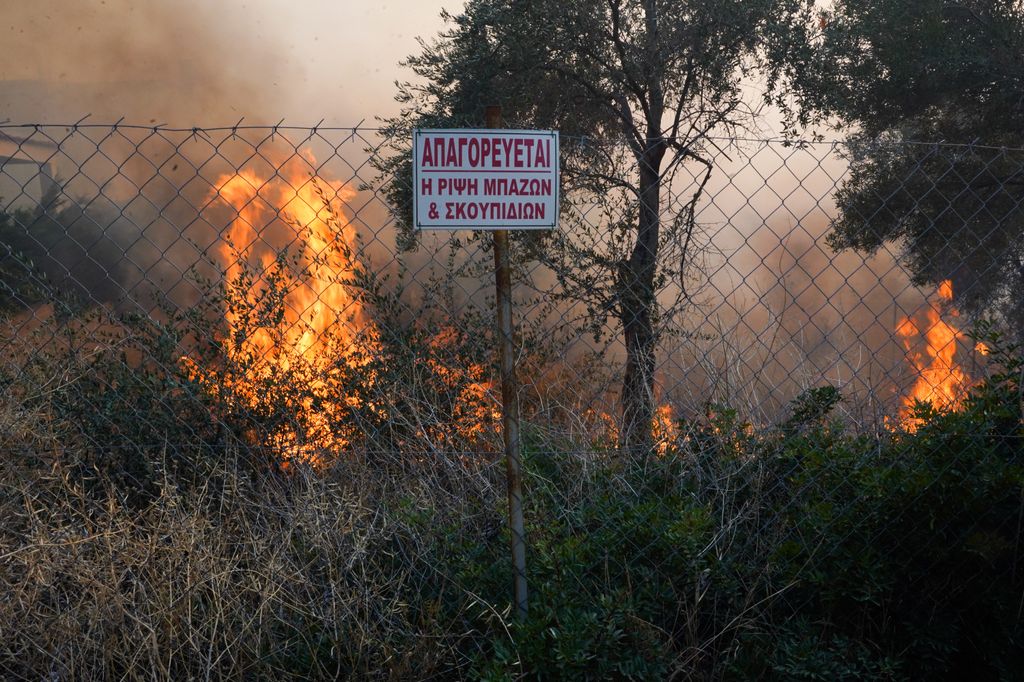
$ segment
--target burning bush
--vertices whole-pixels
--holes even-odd
[[[315,175],[315,161],[308,155],[290,157],[271,177],[247,171],[225,175],[217,181],[212,199],[227,208],[228,224],[217,252],[224,285],[213,284],[208,303],[212,323],[223,329],[210,332],[196,351],[180,359],[186,374],[216,407],[216,420],[230,426],[241,440],[287,468],[297,461],[323,468],[346,454],[394,456],[399,451],[414,459],[426,453],[489,451],[494,429],[495,402],[490,390],[490,355],[481,344],[487,335],[473,340],[464,331],[480,321],[466,318],[459,328],[422,310],[416,319],[376,318],[401,305],[392,291],[385,292],[357,254],[358,238],[348,217],[346,204],[355,194],[347,185]],[[219,304],[221,320],[212,320]]]

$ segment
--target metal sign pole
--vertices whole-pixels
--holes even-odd
[[[509,248],[508,230],[501,229],[493,231],[493,242],[496,274],[497,316],[500,350],[500,363],[502,390],[503,431],[507,477],[511,546],[514,574],[514,595],[516,616],[521,620],[527,616],[527,592],[525,550],[525,531],[523,513],[522,479],[519,422],[518,384],[515,369]],[[502,128],[501,108],[497,106],[487,106],[485,114],[487,128]]]

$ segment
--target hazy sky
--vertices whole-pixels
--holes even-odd
[[[432,38],[443,25],[439,15],[443,6],[457,11],[460,0],[404,0],[379,3],[344,0],[17,0],[0,0],[0,38],[5,46],[0,61],[0,120],[66,122],[91,113],[96,120],[118,119],[123,114],[131,121],[188,124],[232,123],[243,115],[253,122],[275,122],[282,117],[293,123],[329,123],[345,125],[395,112],[393,81],[411,77],[397,62],[417,50],[416,37]]]
[[[245,22],[257,43],[275,43],[275,52],[290,71],[280,89],[288,99],[288,114],[314,122],[323,116],[343,124],[394,111],[394,80],[411,78],[409,70],[398,68],[398,62],[418,50],[416,37],[431,38],[444,26],[439,14],[444,7],[454,11],[462,6],[461,0],[404,0],[379,2],[346,0],[300,0],[291,3],[281,0],[248,0],[231,4],[247,6]]]

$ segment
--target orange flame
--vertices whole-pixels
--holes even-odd
[[[917,378],[909,393],[903,397],[900,412],[900,422],[907,430],[914,431],[919,425],[919,420],[913,417],[914,406],[919,402],[928,404],[938,410],[956,409],[961,403],[971,381],[955,360],[958,342],[965,335],[956,328],[942,319],[940,308],[954,298],[951,280],[941,282],[937,292],[941,303],[929,303],[923,323],[906,316],[897,324],[896,333],[902,338],[904,346],[917,373]],[[914,339],[924,336],[925,345],[923,353],[914,349]],[[946,305],[946,309],[953,318],[958,315],[957,311]]]
[[[502,417],[500,406],[494,397],[495,389],[493,381],[488,378],[487,367],[475,362],[451,363],[446,351],[461,344],[460,332],[454,327],[447,325],[429,340],[430,352],[426,363],[445,389],[455,393],[455,400],[447,416],[459,438],[480,444],[489,436],[498,435]],[[442,443],[447,440],[443,429],[432,431],[436,432],[422,434],[432,441]]]
[[[337,417],[348,408],[358,407],[361,401],[347,394],[336,363],[358,366],[367,363],[365,351],[378,345],[376,329],[350,285],[360,266],[354,255],[354,233],[344,213],[344,204],[356,193],[343,183],[314,176],[315,159],[307,152],[282,164],[273,175],[264,176],[248,169],[222,175],[215,183],[212,197],[229,205],[235,214],[217,251],[225,274],[224,318],[228,329],[222,343],[229,367],[218,371],[202,368],[188,358],[182,359],[190,376],[214,394],[259,416],[273,410],[271,403],[295,415],[291,422],[270,434],[268,445],[281,454],[283,467],[296,460],[320,467],[351,441]]]
[[[680,429],[675,417],[673,407],[668,404],[661,404],[655,408],[654,416],[651,421],[651,434],[655,452],[662,456],[667,455],[672,447],[677,443],[680,435]],[[612,447],[620,441],[620,431],[617,421],[612,415],[605,411],[598,412],[589,408],[582,416],[588,425],[591,443],[599,447]]]
[[[354,287],[363,267],[355,255],[355,232],[344,211],[356,192],[346,184],[315,175],[316,160],[306,151],[277,166],[273,173],[260,174],[249,168],[219,176],[210,195],[211,210],[227,206],[232,217],[215,252],[224,275],[223,318],[226,330],[219,345],[224,357],[216,366],[204,367],[190,357],[181,358],[186,373],[222,406],[239,413],[252,428],[246,439],[273,451],[284,469],[300,462],[322,468],[363,437],[353,411],[360,409],[381,421],[388,419],[388,410],[362,395],[383,396],[381,378],[370,364],[383,353],[378,329]],[[455,350],[467,340],[449,325],[428,339],[425,358],[441,410],[419,410],[416,401],[416,437],[434,447],[455,447],[468,441],[479,448],[496,434],[501,417],[486,366],[460,358]]]
[[[655,444],[656,450],[662,456],[666,455],[672,445],[679,436],[679,431],[677,423],[673,419],[674,415],[671,405],[663,404],[656,408],[655,414],[652,423],[652,432]]]

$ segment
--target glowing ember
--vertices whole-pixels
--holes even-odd
[[[463,344],[465,340],[457,329],[448,325],[430,339],[429,343],[431,352],[426,363],[445,391],[454,395],[454,402],[445,415],[449,425],[434,425],[442,428],[430,428],[424,425],[425,432],[420,434],[433,443],[457,447],[451,440],[445,426],[454,427],[454,432],[460,440],[470,442],[479,447],[484,446],[489,436],[498,436],[502,417],[500,406],[495,398],[496,391],[484,365],[474,362],[451,362],[447,351]]]
[[[896,329],[917,372],[917,378],[909,393],[903,397],[900,412],[900,422],[909,431],[916,430],[920,420],[913,417],[913,409],[918,402],[925,403],[938,410],[954,409],[960,405],[970,382],[968,377],[955,360],[958,342],[964,335],[959,330],[942,319],[940,309],[944,303],[953,300],[952,281],[946,280],[941,283],[938,290],[938,296],[941,302],[929,304],[924,322],[906,317],[899,322]],[[914,341],[923,336],[924,342],[924,352],[914,350]],[[957,311],[949,306],[945,306],[950,316],[957,317]]]
[[[651,433],[655,452],[662,456],[667,455],[674,444],[678,441],[680,430],[677,422],[674,417],[674,410],[670,404],[662,404],[655,408],[655,413],[651,423]],[[617,421],[612,415],[604,411],[598,412],[589,408],[583,415],[585,421],[588,425],[591,436],[590,440],[597,447],[612,447],[619,442],[620,433]]]
[[[673,418],[673,411],[671,406],[667,404],[662,404],[656,410],[652,425],[652,431],[657,452],[661,455],[666,455],[670,447],[676,440],[679,434],[678,426]]]

